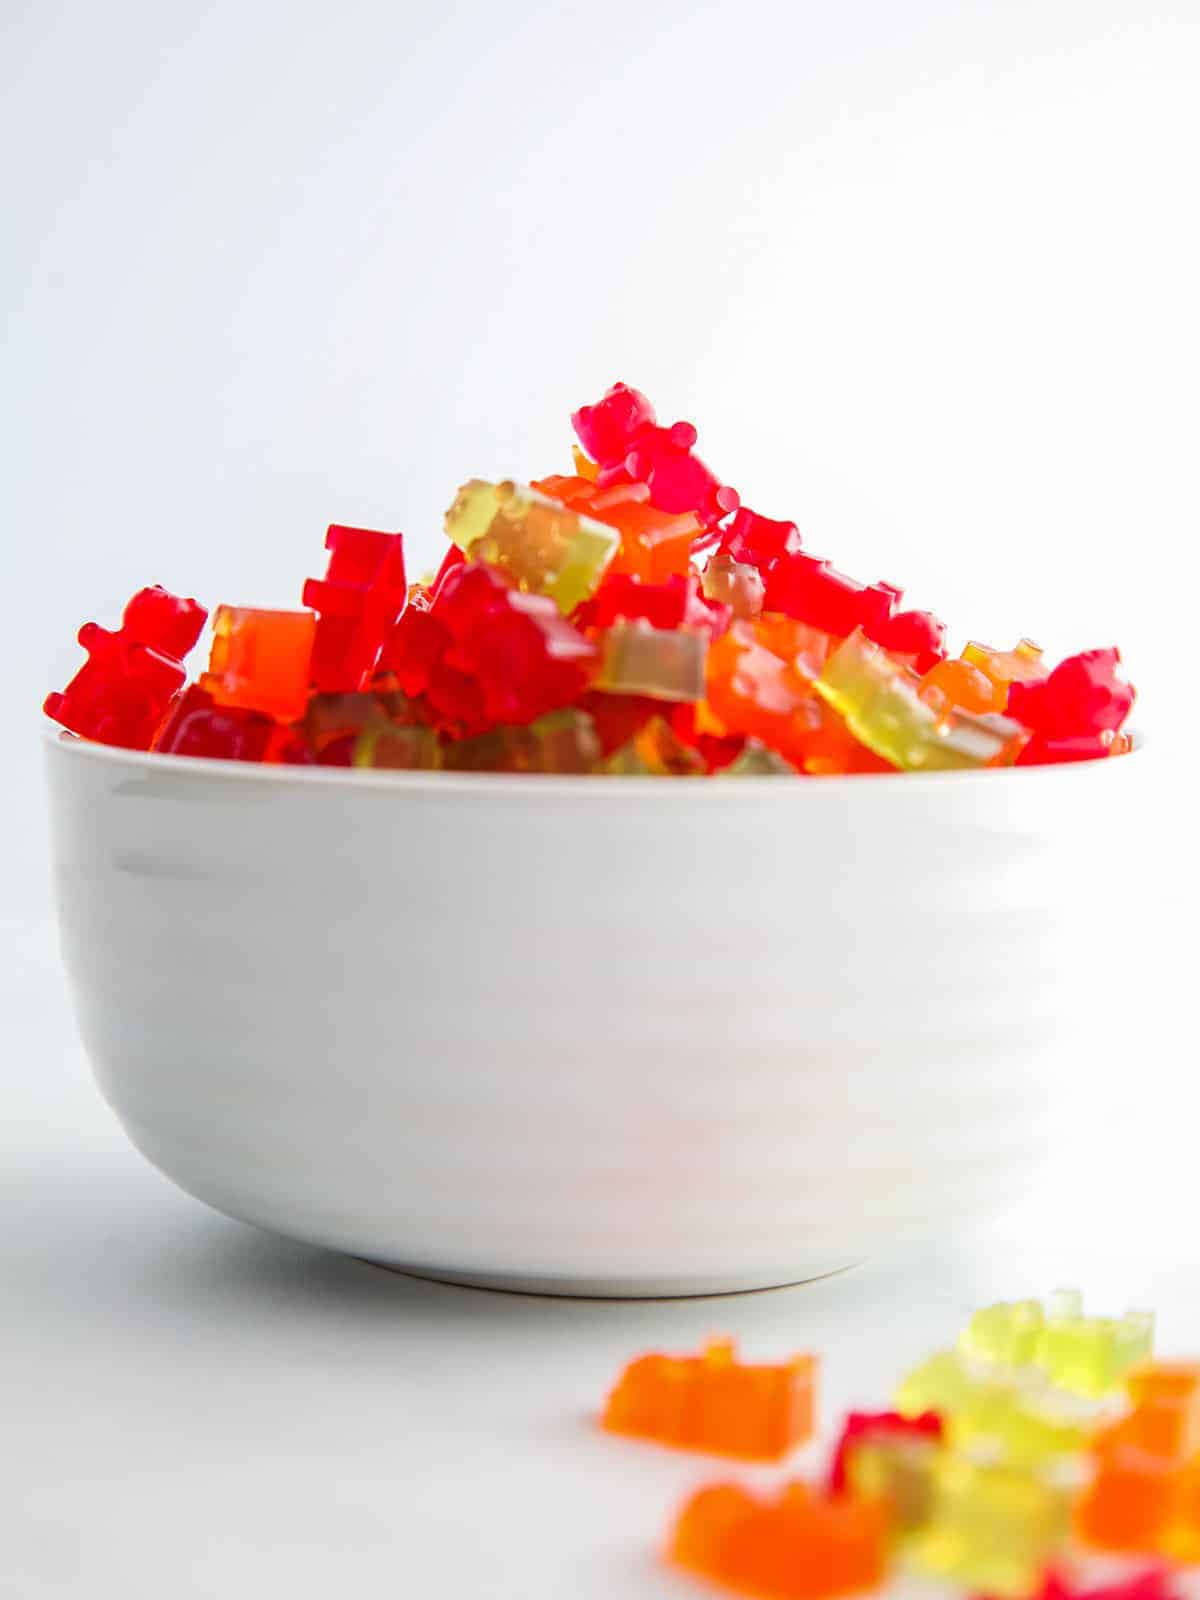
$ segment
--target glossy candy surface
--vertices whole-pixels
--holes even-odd
[[[645,394],[621,383],[575,413],[571,470],[530,479],[467,480],[445,514],[448,549],[421,582],[407,582],[402,535],[337,524],[328,527],[326,573],[303,584],[304,612],[218,607],[210,664],[184,702],[182,658],[203,626],[204,608],[154,587],[134,597],[116,634],[89,623],[79,634],[89,658],[65,691],[47,696],[45,711],[81,737],[143,749],[296,765],[668,777],[862,776],[1109,759],[1133,748],[1125,723],[1134,699],[1114,649],[1085,650],[1052,668],[1028,639],[1007,650],[969,641],[959,657],[947,653],[945,625],[929,610],[902,607],[903,591],[890,582],[862,583],[804,550],[796,522],[756,512],[696,454],[697,431],[689,422],[662,423]],[[512,733],[570,711],[538,733]]]
[[[669,1559],[720,1586],[768,1600],[814,1600],[875,1587],[884,1577],[887,1549],[887,1510],[881,1502],[827,1497],[793,1479],[775,1495],[760,1496],[734,1485],[716,1485],[699,1490],[682,1508],[670,1538]]]
[[[120,628],[113,633],[90,621],[79,630],[78,641],[89,657],[64,690],[47,695],[43,708],[46,714],[77,735],[103,743],[135,749],[149,749],[186,675],[181,663],[198,639],[208,612],[193,600],[174,597],[157,585],[137,592],[126,605]]]
[[[311,682],[321,692],[355,691],[363,687],[375,665],[384,637],[404,609],[407,599],[402,535],[332,524],[325,535],[329,558],[324,579],[307,579],[302,592],[302,603],[320,613],[311,657]]]
[[[733,1340],[711,1340],[697,1357],[648,1354],[630,1363],[609,1395],[601,1421],[609,1431],[634,1435],[678,1448],[758,1460],[778,1460],[812,1434],[815,1408],[815,1360],[806,1354],[780,1364],[758,1365],[739,1362]]]
[[[310,690],[310,669],[318,622],[310,611],[271,611],[220,606],[213,619],[213,641],[208,669],[199,679],[200,685],[218,704],[258,712],[286,723],[304,715]]]

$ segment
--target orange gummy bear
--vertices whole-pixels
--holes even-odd
[[[1133,1409],[1097,1436],[1094,1444],[1095,1474],[1076,1506],[1076,1530],[1083,1541],[1107,1550],[1156,1554],[1183,1561],[1200,1559],[1200,1364],[1151,1362],[1132,1370],[1125,1381]]]
[[[737,621],[711,645],[708,655],[706,696],[709,707],[729,733],[756,738],[809,774],[886,771],[895,770],[854,738],[837,712],[827,706],[812,686],[834,641],[822,631],[777,614],[764,614],[751,622]]]
[[[946,658],[938,662],[921,677],[919,690],[921,697],[937,711],[954,708],[976,713],[1003,712],[1007,699],[1007,687],[1001,689],[992,678],[978,666],[967,660]]]
[[[258,711],[286,723],[299,719],[306,709],[310,682],[310,665],[317,620],[312,611],[281,611],[219,606],[213,618],[213,639],[208,670],[199,679],[200,686],[220,705]]]
[[[710,1340],[699,1356],[673,1357],[655,1352],[636,1359],[627,1366],[608,1398],[601,1422],[608,1431],[649,1439],[674,1447],[762,1461],[777,1460],[813,1434],[815,1405],[815,1357],[800,1354],[787,1363],[756,1365],[739,1363],[732,1339]]]
[[[760,1498],[734,1485],[711,1485],[696,1492],[680,1512],[668,1549],[668,1560],[730,1589],[769,1600],[814,1600],[879,1586],[885,1576],[888,1528],[887,1511],[882,1501],[818,1495],[797,1479],[785,1484],[776,1498]]]
[[[557,475],[534,481],[530,487],[565,506],[617,530],[622,539],[608,570],[612,573],[625,573],[651,584],[659,584],[676,575],[688,576],[691,545],[702,529],[693,513],[665,512],[649,504],[649,488],[643,483],[624,483],[603,488],[586,477]]]

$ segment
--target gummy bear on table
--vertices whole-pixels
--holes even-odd
[[[931,611],[904,607],[902,590],[889,581],[859,582],[805,549],[797,522],[760,513],[698,455],[694,424],[662,421],[645,395],[621,382],[574,413],[573,470],[522,480],[470,478],[455,493],[444,521],[450,543],[436,573],[409,582],[401,534],[339,524],[328,527],[326,572],[302,583],[299,608],[216,607],[207,667],[189,684],[183,662],[201,635],[206,608],[153,586],[132,597],[116,632],[87,622],[78,637],[88,657],[64,690],[46,696],[45,712],[80,738],[146,752],[280,765],[635,777],[824,777],[1074,763],[1123,755],[1132,747],[1125,725],[1135,698],[1114,647],[1086,650],[1053,665],[1025,638],[1009,650],[969,641],[958,657],[948,654],[945,626]]]

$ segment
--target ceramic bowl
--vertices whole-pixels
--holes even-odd
[[[1086,1067],[1071,1040],[1106,980],[1096,941],[1114,876],[1095,867],[1138,807],[1145,752],[1110,762],[987,773],[690,781],[296,770],[127,753],[58,736],[47,741],[56,888],[64,948],[82,1032],[103,1092],[138,1148],[179,1186],[221,1211],[267,1229],[419,1274],[489,1286],[610,1296],[726,1292],[795,1281],[838,1269],[906,1233],[986,1216],[1026,1187],[1070,1120]]]

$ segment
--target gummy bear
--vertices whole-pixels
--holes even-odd
[[[627,740],[606,757],[599,770],[610,777],[692,777],[703,776],[707,769],[706,760],[693,743],[681,738],[670,722],[659,713],[640,724]]]
[[[756,566],[740,563],[733,556],[717,553],[708,563],[703,574],[703,591],[708,598],[729,607],[732,616],[740,620],[747,620],[757,617],[763,610],[764,581]]]
[[[780,560],[801,550],[801,539],[797,525],[790,521],[769,519],[743,506],[736,511],[723,535],[720,546],[719,557],[754,568],[764,580]]]
[[[910,1417],[893,1410],[879,1413],[851,1412],[847,1414],[831,1462],[829,1477],[829,1487],[831,1494],[845,1491],[847,1464],[850,1454],[866,1440],[892,1439],[925,1439],[940,1443],[943,1433],[942,1419],[936,1411],[925,1411]]]
[[[999,691],[990,677],[977,666],[966,660],[945,658],[935,663],[922,674],[919,689],[920,696],[939,716],[956,709],[981,714],[1002,712],[1007,699],[1007,686]]]
[[[90,621],[79,630],[78,641],[89,657],[64,690],[47,695],[44,712],[74,733],[93,741],[135,749],[149,749],[186,677],[181,661],[199,638],[207,613],[195,600],[178,598],[157,586],[137,592],[127,604],[119,630],[112,632]]]
[[[523,589],[550,597],[566,615],[595,591],[620,542],[613,529],[534,490],[509,481],[493,484],[474,478],[461,487],[445,518],[446,534],[472,559],[499,567]]]
[[[311,666],[313,688],[323,692],[353,692],[364,687],[373,670],[386,634],[406,607],[407,598],[402,535],[331,524],[324,543],[331,554],[324,579],[307,579],[302,591],[302,603],[320,614],[313,646]]]
[[[1016,760],[1029,736],[1008,718],[956,714],[941,718],[919,695],[919,683],[859,630],[849,636],[829,658],[816,685],[817,692],[842,715],[853,734],[877,754],[896,767],[910,771],[1009,765]]]
[[[241,708],[218,705],[210,694],[197,685],[190,685],[175,703],[154,744],[154,750],[163,754],[254,762],[265,761],[278,726],[270,717]]]
[[[724,606],[701,596],[699,580],[694,576],[673,575],[658,583],[642,581],[626,573],[610,572],[590,604],[580,609],[575,618],[577,625],[606,629],[621,620],[643,620],[656,629],[699,628],[714,634],[722,632],[729,622],[729,614]]]
[[[935,1352],[908,1374],[897,1390],[894,1401],[898,1412],[911,1418],[931,1409],[941,1414],[946,1437],[953,1447],[983,1445],[1007,1462],[1032,1466],[1049,1463],[1084,1450],[1103,1416],[1097,1404],[1059,1390],[1036,1368],[986,1368],[958,1351]]]
[[[401,724],[382,717],[368,722],[357,736],[352,748],[350,765],[360,768],[374,768],[394,770],[432,770],[443,766],[441,744],[436,730],[423,724]]]
[[[928,1523],[934,1507],[935,1472],[942,1453],[939,1440],[930,1433],[889,1431],[868,1432],[853,1443],[846,1460],[846,1489],[856,1498],[878,1499],[887,1505],[891,1532],[896,1539],[905,1539]]]
[[[868,633],[888,622],[901,592],[893,586],[880,583],[866,587],[834,570],[827,561],[795,551],[780,558],[767,576],[764,603],[765,610],[779,612],[836,636],[843,637],[861,627]]]
[[[668,1548],[669,1558],[677,1565],[737,1592],[773,1600],[816,1600],[877,1586],[885,1576],[888,1520],[886,1507],[879,1501],[830,1498],[813,1493],[802,1481],[786,1482],[776,1496],[761,1498],[735,1485],[712,1485],[694,1493],[680,1511]]]
[[[310,666],[318,622],[311,612],[258,610],[221,605],[214,616],[212,649],[208,668],[198,681],[218,704],[256,711],[288,723],[303,715],[308,697]]]
[[[690,423],[679,422],[668,428],[658,427],[652,406],[641,393],[621,383],[613,385],[597,405],[581,407],[571,418],[580,442],[598,466],[597,481],[601,487],[631,481],[644,483],[649,489],[651,503],[661,511],[694,514],[706,528],[739,507],[738,493],[722,483],[692,452],[697,432]]]
[[[978,669],[988,678],[993,687],[995,699],[990,709],[1003,711],[1006,707],[1009,688],[1013,682],[1033,683],[1043,680],[1048,676],[1048,669],[1044,662],[1042,648],[1023,637],[1011,651],[1001,651],[972,640],[963,648],[962,659]]]
[[[934,1466],[932,1499],[928,1519],[908,1544],[909,1559],[920,1569],[978,1589],[991,1596],[1015,1599],[1028,1594],[1047,1562],[1062,1547],[1070,1530],[1070,1492],[1051,1477],[1020,1467],[974,1461],[953,1452],[941,1452]]]
[[[697,701],[703,696],[705,687],[705,663],[708,647],[708,634],[702,630],[682,627],[661,630],[640,619],[615,622],[600,634],[601,662],[595,681],[596,689],[673,701]]]
[[[1076,760],[1107,755],[1135,699],[1134,689],[1119,675],[1120,655],[1115,648],[1089,650],[1065,659],[1043,680],[1011,682],[1006,711],[1035,734],[1021,757],[1021,764],[1040,764],[1053,761]]]
[[[425,693],[439,712],[476,733],[495,723],[523,724],[572,702],[586,686],[595,662],[595,646],[564,619],[550,597],[521,592],[490,567],[468,561],[447,576],[429,616],[444,629],[444,650],[428,671]],[[397,675],[406,688],[402,660]]]
[[[629,1363],[607,1401],[601,1424],[610,1431],[642,1437],[678,1448],[735,1456],[750,1460],[778,1460],[811,1435],[814,1426],[815,1358],[803,1354],[781,1364],[757,1365],[738,1362],[733,1340],[721,1339],[708,1342],[699,1356],[677,1357],[651,1353]]]
[[[552,477],[535,481],[531,487],[576,512],[613,528],[621,537],[608,572],[627,574],[653,585],[673,577],[686,577],[689,571],[690,554],[701,525],[692,513],[665,512],[651,504],[649,487],[640,483],[625,483],[604,487],[581,477]]]
[[[464,740],[447,742],[443,752],[443,763],[448,770],[523,773],[585,774],[593,770],[600,758],[600,745],[591,717],[575,708],[548,712],[527,725],[500,727]]]
[[[1079,1292],[1065,1289],[1052,1295],[1044,1326],[1039,1336],[1033,1359],[1055,1384],[1087,1397],[1099,1397],[1117,1389],[1126,1371],[1149,1358],[1152,1346],[1154,1318],[1150,1312],[1132,1311],[1117,1319],[1083,1316]]]

